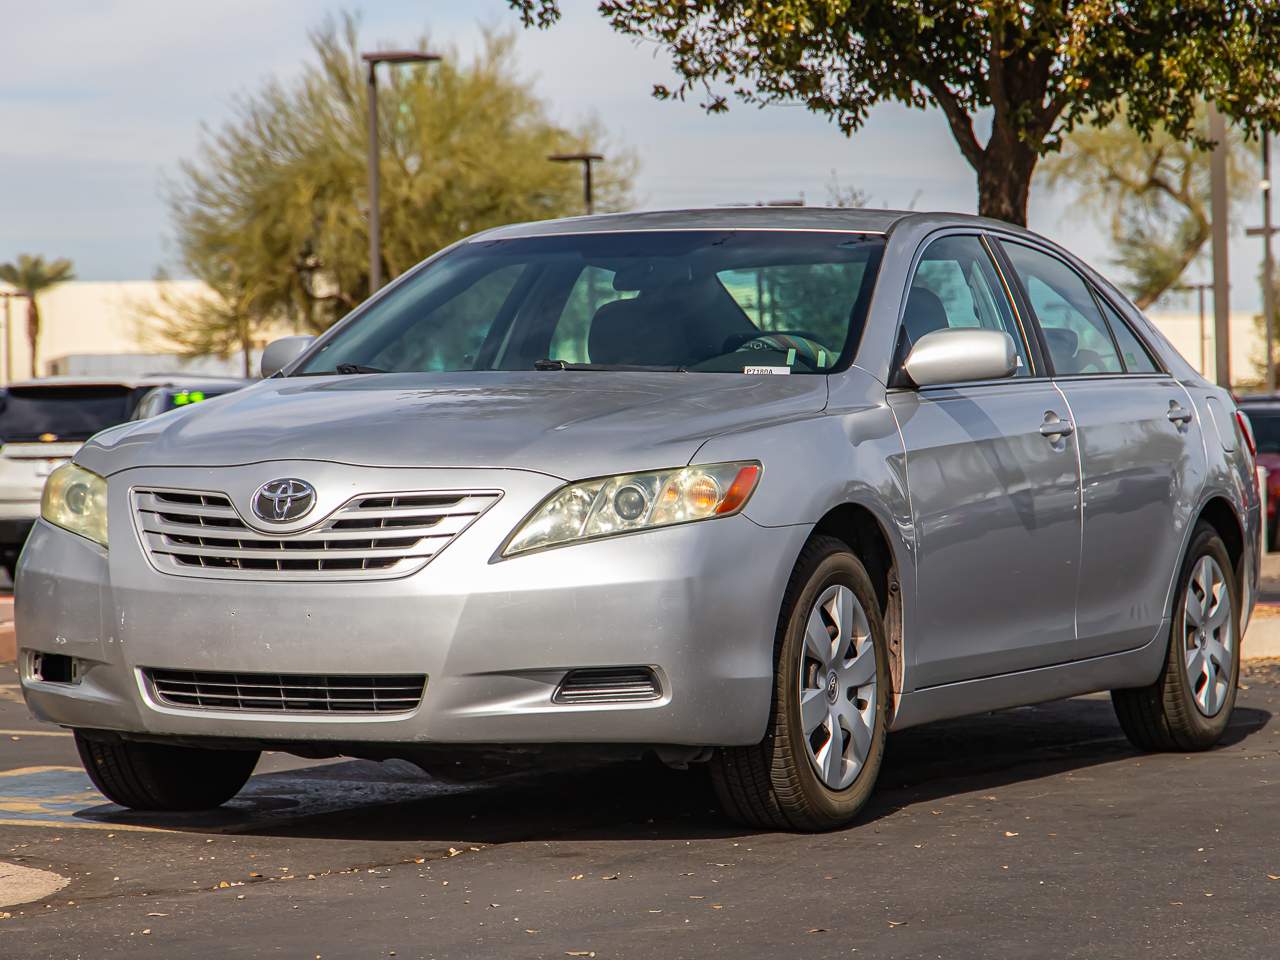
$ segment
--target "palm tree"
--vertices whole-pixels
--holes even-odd
[[[27,336],[30,347],[31,376],[37,376],[37,352],[40,330],[40,317],[37,302],[38,294],[58,284],[74,278],[72,261],[60,258],[47,263],[42,256],[19,254],[16,263],[0,263],[0,280],[9,283],[21,294],[27,297],[28,305]]]

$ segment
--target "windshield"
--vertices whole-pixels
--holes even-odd
[[[106,428],[129,420],[133,401],[133,392],[128,386],[97,386],[31,387],[11,387],[0,398],[0,442],[6,443],[56,440],[81,441]]]
[[[575,235],[466,243],[420,270],[338,332],[294,374],[560,369],[659,369],[704,372],[823,373],[850,359],[860,336],[883,245],[882,237],[847,233],[763,231],[681,231]]]

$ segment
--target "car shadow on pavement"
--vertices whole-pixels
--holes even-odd
[[[705,767],[674,771],[655,761],[551,763],[502,772],[491,779],[467,782],[430,776],[402,761],[375,762],[354,760],[255,776],[238,798],[216,812],[156,816],[103,805],[79,811],[77,817],[105,823],[182,832],[373,841],[432,841],[485,844],[557,839],[689,839],[736,836],[752,832],[730,824],[720,815]],[[1106,697],[1085,697],[931,724],[890,735],[878,790],[858,823],[866,823],[910,806],[1105,764],[1135,762],[1142,757],[1123,736]],[[1238,706],[1222,746],[1237,744],[1263,728],[1272,717],[1266,710]]]

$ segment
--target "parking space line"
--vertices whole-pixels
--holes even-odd
[[[0,729],[0,736],[16,736],[20,737],[31,736],[60,737],[74,737],[71,732],[60,730],[49,731],[43,730]]]

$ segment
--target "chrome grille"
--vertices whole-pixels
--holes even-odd
[[[621,668],[593,668],[572,670],[564,677],[553,695],[553,702],[563,704],[590,703],[620,703],[656,700],[661,697],[661,689],[654,672],[646,667],[625,667]]]
[[[295,534],[277,535],[255,531],[244,522],[226,495],[212,492],[162,489],[137,489],[132,492],[135,517],[144,546],[153,564],[162,572],[191,577],[238,579],[316,580],[391,578],[417,572],[501,497],[498,491],[457,491],[372,494],[352,498],[317,526]]]
[[[229,711],[376,714],[410,712],[420,705],[426,682],[426,675],[308,675],[199,672],[148,668],[144,674],[157,700],[165,704],[178,707]]]

